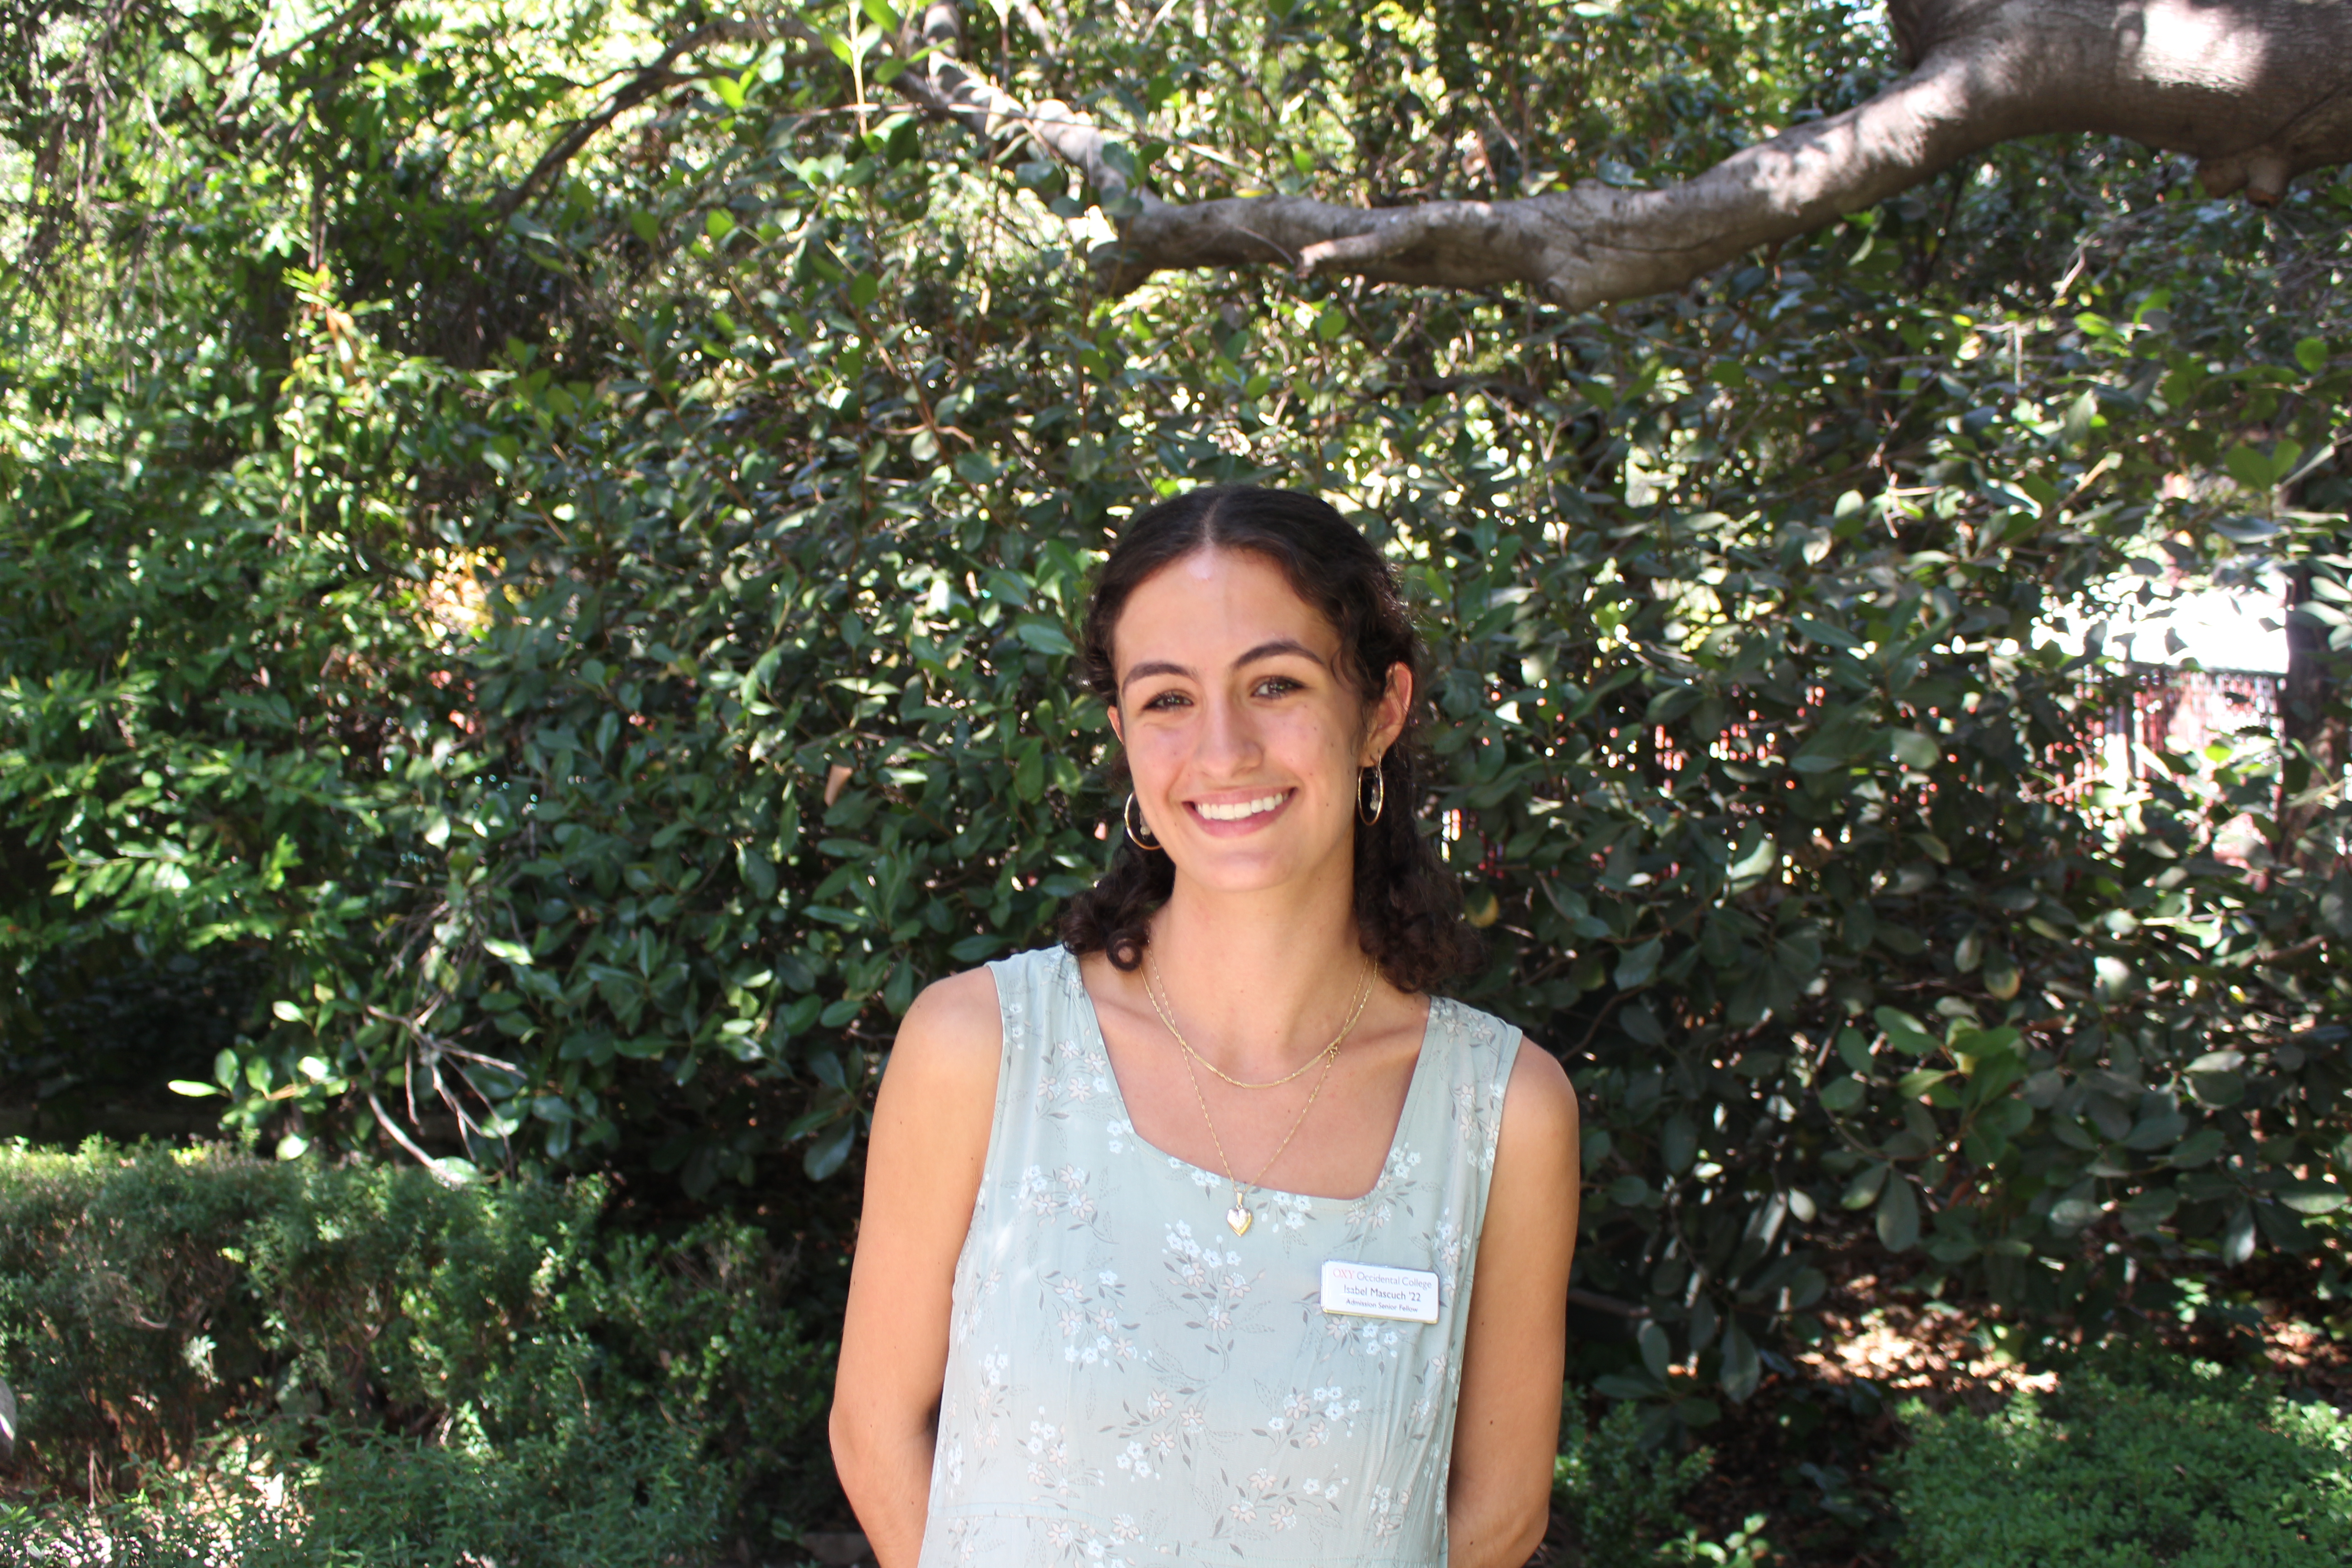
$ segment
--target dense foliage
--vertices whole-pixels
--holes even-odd
[[[92,1064],[58,1021],[126,973],[194,955],[242,1011],[227,1042],[188,1030],[168,1071],[286,1155],[403,1141],[446,1173],[645,1159],[702,1195],[769,1186],[783,1155],[836,1207],[893,1021],[925,981],[1045,935],[1104,854],[1106,722],[1077,690],[1067,627],[1106,532],[1140,500],[1204,479],[1269,479],[1332,495],[1398,560],[1437,645],[1438,789],[1424,805],[1495,955],[1470,992],[1565,1057],[1586,1095],[1591,1189],[1578,1282],[1639,1306],[1639,1353],[1608,1381],[1663,1433],[1756,1387],[1777,1325],[1822,1289],[1810,1245],[1854,1225],[2008,1310],[2091,1315],[2261,1247],[2332,1249],[2348,1162],[2343,683],[2318,681],[2295,734],[2113,767],[2090,736],[2126,674],[2100,639],[2061,641],[2060,615],[2285,564],[2306,589],[2307,658],[2352,647],[2337,415],[2352,380],[2345,249],[2352,183],[2315,181],[2269,214],[2197,199],[2181,169],[2121,147],[2022,145],[1685,295],[1573,317],[1522,300],[1216,274],[1100,295],[1086,254],[1108,231],[1060,168],[871,102],[901,64],[882,0],[807,48],[713,26],[569,161],[538,156],[598,96],[555,63],[648,58],[671,23],[603,9],[357,12],[306,38],[263,32],[262,7],[214,0],[121,33],[102,68],[148,89],[178,140],[84,161],[114,183],[48,227],[0,384],[0,852],[6,859],[0,1072],[65,1104]],[[1672,179],[1777,123],[1852,101],[1887,65],[1866,19],[1844,7],[1299,4],[1088,16],[1042,37],[1022,6],[975,22],[975,52],[1024,92],[1092,104],[1171,194],[1266,188],[1511,194],[1567,178]],[[2245,864],[2215,851],[2248,818]]]
[[[359,1170],[259,1160],[217,1149],[124,1152],[94,1143],[75,1154],[0,1151],[0,1361],[21,1405],[17,1459],[28,1480],[101,1496],[184,1491],[187,1512],[205,1500],[169,1475],[200,1468],[227,1489],[210,1500],[246,1517],[247,1561],[338,1562],[332,1548],[367,1545],[374,1562],[449,1563],[467,1550],[508,1563],[659,1563],[744,1532],[761,1542],[799,1527],[832,1495],[811,1434],[830,1384],[830,1349],[803,1319],[806,1270],[748,1224],[711,1221],[666,1243],[607,1223],[599,1183],[450,1190],[416,1168]],[[32,1517],[0,1522],[0,1544],[37,1559],[43,1524]]]
[[[2125,1352],[2071,1368],[2053,1393],[2020,1392],[1997,1414],[1906,1410],[1915,1443],[1898,1462],[1897,1502],[1906,1521],[1906,1559],[1924,1568],[2128,1568],[2163,1563],[2187,1568],[2322,1568],[2352,1554],[2352,1421],[2323,1403],[2286,1401],[2252,1377],[2162,1353]]]

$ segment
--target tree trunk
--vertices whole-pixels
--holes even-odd
[[[1171,205],[1130,184],[1113,142],[1082,115],[1056,102],[1024,106],[957,61],[958,7],[942,0],[922,12],[915,28],[935,54],[898,79],[901,92],[984,133],[1022,132],[1082,171],[1119,224],[1119,243],[1097,258],[1108,285],[1129,289],[1158,269],[1268,265],[1441,287],[1526,283],[1570,309],[1677,289],[1745,252],[1811,231],[1890,197],[2004,140],[2054,132],[2116,135],[2197,157],[2209,192],[2275,203],[2296,174],[2352,160],[2352,0],[1889,0],[1890,23],[1911,71],[1874,98],[1842,114],[1794,127],[1735,154],[1690,181],[1654,190],[1620,190],[1593,182],[1512,202],[1440,201],[1378,210],[1284,195]]]

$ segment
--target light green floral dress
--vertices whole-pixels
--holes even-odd
[[[1004,1039],[989,1153],[953,1284],[950,1345],[920,1568],[1024,1568],[1054,1563],[1114,1568],[1166,1562],[1444,1566],[1444,1500],[1472,1273],[1517,1030],[1458,1003],[1435,999],[1393,1143],[1374,1189],[1354,1201],[1255,1191],[1255,1224],[1239,1237],[1224,1223],[1229,1184],[1136,1137],[1075,957],[1049,948],[992,963]],[[1440,1284],[1435,1324],[1325,1314],[1320,1266],[1335,1259],[1434,1272]]]

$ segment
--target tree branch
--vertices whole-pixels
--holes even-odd
[[[1911,73],[1857,108],[1780,132],[1682,184],[1654,190],[1614,189],[1594,182],[1517,201],[1443,201],[1376,210],[1289,195],[1171,205],[1130,185],[1104,131],[1058,101],[1025,106],[958,61],[958,7],[940,0],[922,12],[919,38],[936,50],[929,68],[898,79],[909,96],[991,139],[1018,132],[1084,174],[1120,228],[1119,245],[1098,259],[1107,284],[1123,290],[1160,269],[1286,264],[1298,269],[1455,289],[1523,283],[1570,309],[1675,289],[1753,248],[1801,235],[1885,200],[2004,140],[2055,132],[2116,135],[2197,157],[2208,192],[2274,203],[2295,174],[2352,160],[2352,4],[2280,0],[1895,0],[1889,15]]]
[[[814,46],[820,42],[814,31],[794,18],[779,16],[713,21],[694,29],[634,72],[593,112],[575,122],[551,144],[522,179],[493,199],[487,209],[493,226],[503,225],[519,207],[622,114],[677,83],[699,79],[702,73],[674,70],[678,59],[715,44],[771,42],[784,37]]]
[[[901,48],[908,58],[923,57],[891,83],[902,95],[936,116],[954,120],[990,143],[1012,134],[1024,134],[1050,154],[1081,172],[1107,211],[1116,213],[1131,198],[1146,214],[1162,209],[1166,205],[1147,190],[1135,190],[1112,150],[1118,143],[1086,115],[1054,99],[1026,106],[962,63],[962,33],[960,7],[949,0],[936,0],[910,15]]]

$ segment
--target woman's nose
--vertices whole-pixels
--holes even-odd
[[[1236,773],[1255,766],[1262,751],[1252,715],[1243,703],[1213,698],[1205,707],[1198,763],[1217,773]]]

